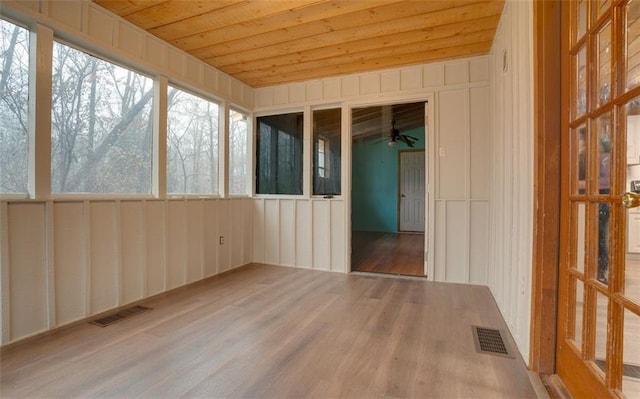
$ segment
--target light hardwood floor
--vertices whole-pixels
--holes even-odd
[[[424,276],[424,234],[378,232],[352,231],[352,270],[356,271],[417,276]]]
[[[507,329],[488,288],[484,287],[370,276],[340,274],[262,265],[249,266],[142,303],[155,309],[105,328],[83,323],[53,334],[4,348],[0,353],[0,397],[5,398],[139,397],[156,398],[200,397],[299,398],[405,398],[536,398],[525,367],[519,355],[513,359],[475,352],[471,325]]]

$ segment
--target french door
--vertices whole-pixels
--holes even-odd
[[[563,156],[562,205],[558,313],[557,372],[575,398],[640,398],[640,212],[640,196],[631,190],[639,191],[640,184],[640,0],[562,0],[563,46]]]

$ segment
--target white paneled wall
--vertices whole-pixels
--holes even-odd
[[[489,78],[488,56],[481,56],[452,61],[434,63],[359,74],[355,74],[296,83],[254,89],[254,111],[258,111],[289,108],[293,106],[345,103],[369,103],[375,99],[390,100],[399,102],[416,101],[426,94],[454,89],[468,89],[472,87],[487,87]]]
[[[427,228],[429,257],[428,274],[433,280],[483,284],[487,284],[489,219],[489,154],[491,135],[489,129],[489,57],[475,57],[453,61],[443,62],[255,89],[254,111],[271,112],[301,107],[341,104],[347,113],[354,107],[374,104],[431,101],[426,151],[429,159],[429,206],[433,208]],[[255,200],[256,212],[263,216],[257,220],[254,242],[254,261],[283,265],[328,270],[348,270],[350,250],[348,233],[350,226],[350,192],[342,192],[343,201],[312,199],[293,200],[268,198]],[[343,140],[343,171],[350,171],[351,140]],[[343,179],[343,186],[348,191],[347,179]]]
[[[4,344],[178,287],[249,263],[252,257],[251,250],[254,201],[250,199],[178,199],[174,200],[106,200],[27,202],[0,202],[0,218],[2,250],[2,339]],[[219,244],[219,236],[224,236],[224,245]]]
[[[491,235],[489,241],[489,285],[522,353],[526,356],[529,352],[529,341],[531,310],[533,207],[533,160],[534,142],[533,138],[532,37],[532,2],[507,1],[491,52],[491,92],[493,144],[491,151],[490,217]]]
[[[488,86],[481,86],[442,91],[438,93],[437,101],[437,131],[435,143],[436,168],[435,241],[435,280],[442,281],[481,284],[487,284],[488,255],[487,251],[488,221],[488,199],[489,155],[490,139],[488,110],[489,90]],[[449,75],[445,74],[444,78],[457,83],[468,74],[479,73],[476,68],[464,69],[460,68],[460,63],[454,63],[452,67],[444,69],[450,71]],[[456,70],[457,75],[449,76]]]
[[[253,201],[253,262],[338,272],[347,272],[346,265],[345,208],[343,199],[296,199],[256,198]]]
[[[2,0],[0,12],[18,21],[22,21],[29,25],[36,22],[54,30],[56,36],[102,54],[148,73],[168,76],[171,80],[228,101],[250,110],[253,105],[253,89],[218,70],[150,34],[90,1],[82,0],[35,0],[31,1],[19,0]]]

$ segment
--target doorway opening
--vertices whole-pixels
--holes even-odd
[[[356,271],[415,276],[425,276],[426,184],[426,147],[425,102],[375,106],[352,109],[352,176],[351,199],[351,270]]]

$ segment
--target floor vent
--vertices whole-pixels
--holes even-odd
[[[136,315],[152,309],[153,308],[138,305],[120,311],[116,313],[97,320],[90,321],[90,323],[101,327],[105,327],[127,318],[129,318]]]
[[[475,344],[477,352],[481,353],[485,353],[512,358],[515,357],[508,345],[503,331],[501,330],[475,326],[472,326]]]

